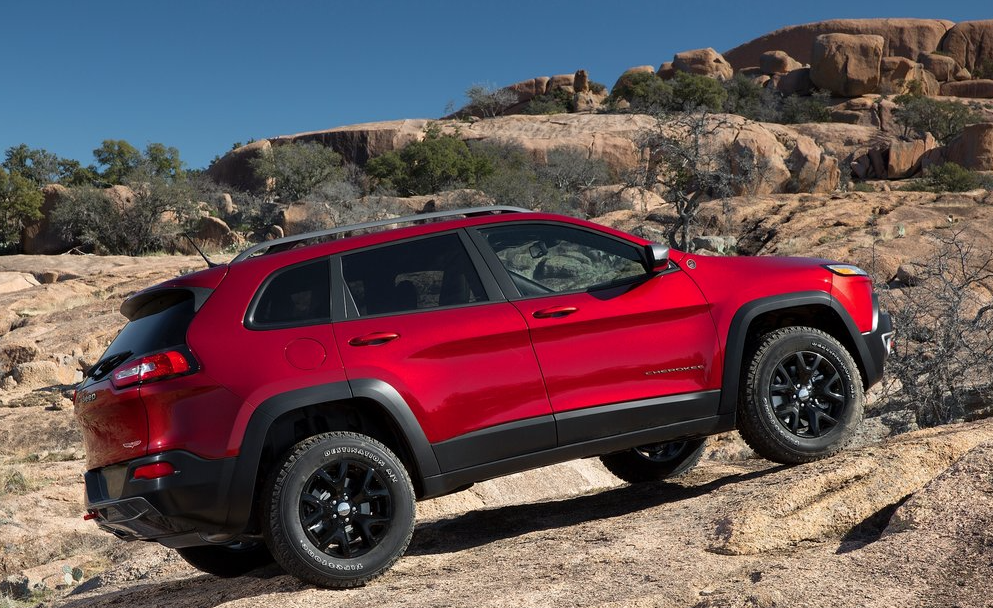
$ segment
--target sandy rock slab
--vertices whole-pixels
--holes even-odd
[[[735,508],[715,519],[715,539],[711,547],[712,551],[733,555],[755,554],[790,547],[805,541],[822,541],[829,538],[840,537],[877,513],[899,503],[923,487],[971,449],[984,442],[993,441],[993,422],[980,425],[934,429],[903,436],[878,446],[841,454],[828,461],[794,467],[790,474],[771,479],[752,495],[746,495]]]

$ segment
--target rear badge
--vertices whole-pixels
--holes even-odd
[[[79,399],[79,403],[88,403],[94,401],[97,397],[96,393],[92,392],[84,392]]]
[[[141,440],[137,440],[121,444],[124,448],[131,449],[136,447],[141,444]]]

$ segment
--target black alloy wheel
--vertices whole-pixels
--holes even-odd
[[[776,367],[769,385],[772,407],[776,417],[785,428],[798,437],[815,438],[829,433],[838,428],[838,422],[846,406],[845,388],[838,370],[827,358],[817,352],[802,351],[786,356]]]
[[[329,556],[341,558],[354,558],[364,555],[377,546],[389,531],[393,510],[392,499],[382,475],[366,463],[349,459],[343,459],[334,464],[317,469],[305,483],[299,501],[300,519],[306,536],[316,547]]]

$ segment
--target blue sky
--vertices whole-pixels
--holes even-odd
[[[529,78],[587,69],[592,79],[610,86],[626,67],[665,62],[677,51],[710,46],[722,51],[785,25],[842,17],[926,17],[957,21],[993,18],[989,0],[939,3],[910,0],[839,3],[723,1],[662,2],[501,0],[496,2],[404,1],[325,2],[288,0],[283,2],[186,0],[78,1],[25,0],[5,2],[0,14],[0,57],[4,58],[0,88],[0,151],[22,142],[88,163],[102,139],[125,139],[140,148],[153,141],[177,147],[189,167],[203,167],[234,142],[369,121],[442,116],[449,101],[461,106],[464,90],[475,82],[502,85]]]

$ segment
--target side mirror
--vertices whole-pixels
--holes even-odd
[[[670,248],[666,245],[653,243],[645,246],[647,260],[650,271],[655,273],[668,269]]]

